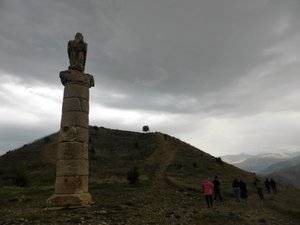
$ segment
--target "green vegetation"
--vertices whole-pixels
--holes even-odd
[[[54,211],[48,211],[44,210],[46,199],[53,194],[55,177],[55,163],[58,135],[54,134],[0,157],[0,224],[188,224],[224,225],[243,224],[253,225],[266,224],[280,225],[285,224],[296,225],[300,224],[300,190],[278,185],[278,195],[265,194],[265,202],[260,202],[252,185],[254,175],[234,167],[204,152],[165,134],[157,133],[139,133],[94,127],[90,128],[89,154],[90,158],[90,179],[89,190],[95,203],[91,208],[69,209]],[[201,186],[202,180],[206,177],[212,178],[216,175],[221,179],[221,191],[224,198],[223,202],[216,201],[211,209],[207,209],[202,193]],[[244,180],[248,185],[249,200],[238,203],[234,201],[231,184],[234,177]],[[16,171],[23,171],[23,175],[19,174],[20,179],[24,174],[29,182],[27,186],[21,187],[14,186],[13,179],[16,175]],[[134,178],[127,180],[129,172],[135,173]],[[132,186],[130,181],[138,178],[138,183]]]
[[[133,168],[135,169],[128,171],[127,175],[127,179],[130,185],[131,184],[137,184],[139,181],[139,175],[138,168],[136,167]]]
[[[27,174],[23,171],[17,171],[15,176],[12,180],[14,185],[21,187],[23,187],[28,186],[29,182]]]

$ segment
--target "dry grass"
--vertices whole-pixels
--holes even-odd
[[[255,176],[218,160],[212,156],[174,138],[160,133],[151,133],[145,134],[93,127],[90,131],[90,191],[96,204],[90,208],[53,211],[44,211],[45,200],[53,193],[54,173],[55,169],[54,160],[57,142],[57,134],[52,135],[49,139],[42,139],[18,150],[0,157],[0,176],[2,184],[0,191],[0,224],[132,224],[204,224],[225,225],[242,224],[257,225],[261,224],[296,225],[300,224],[300,190],[290,188],[286,190],[284,186],[279,186],[279,192],[275,195],[266,195],[266,201],[260,202],[251,184]],[[218,174],[222,183],[223,202],[214,202],[213,208],[207,209],[201,192],[201,181],[208,176],[212,178]],[[242,178],[248,185],[249,197],[248,201],[238,203],[234,201],[231,185],[233,177]],[[31,182],[29,187],[21,188],[10,186],[9,179],[17,169],[22,169],[27,172]],[[126,181],[126,172],[135,166],[137,166],[141,175],[139,185],[129,186]]]

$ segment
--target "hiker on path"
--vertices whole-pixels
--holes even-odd
[[[270,194],[271,183],[270,182],[268,178],[265,180],[265,185],[268,193]]]
[[[218,196],[220,200],[221,201],[223,200],[220,192],[220,185],[221,185],[219,180],[217,176],[216,175],[214,181],[213,179],[214,191],[214,200],[217,200]]]
[[[237,202],[240,202],[240,192],[241,194],[240,186],[239,182],[237,178],[234,178],[233,183],[232,181],[232,185],[234,192],[235,198]]]
[[[264,197],[262,189],[261,182],[258,178],[257,178],[256,177],[253,183],[256,189],[257,193],[259,196],[260,200],[264,200]]]
[[[276,183],[271,177],[270,184],[272,188],[273,193],[275,194],[277,191],[276,187]]]
[[[212,198],[214,185],[213,184],[209,179],[210,178],[207,178],[203,181],[202,186],[202,187],[206,201],[208,209],[210,207],[212,207]]]
[[[239,185],[240,183],[241,198],[242,199],[247,201],[247,187],[245,182],[244,182],[240,179]]]

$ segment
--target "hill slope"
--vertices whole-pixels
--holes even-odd
[[[299,165],[300,163],[300,156],[296,156],[296,157],[286,160],[273,164],[262,171],[262,174],[270,174],[283,169]]]
[[[268,175],[269,176],[274,178],[282,183],[293,185],[296,187],[300,188],[300,163],[290,167],[286,167],[282,169],[276,171]]]
[[[235,176],[253,179],[250,174],[221,161],[219,161],[214,157],[192,146],[177,139],[161,133],[150,133],[146,134],[142,133],[116,130],[94,127],[90,127],[89,153],[90,165],[90,178],[91,182],[125,182],[127,172],[137,166],[143,180],[156,180],[167,179],[171,180],[182,179],[186,179],[196,176],[200,181],[207,176],[211,177],[218,175],[226,180],[232,180]],[[3,155],[0,159],[0,176],[3,181],[9,182],[9,178],[17,171],[21,170],[25,170],[33,184],[52,184],[55,177],[55,164],[58,139],[58,132]],[[11,162],[14,162],[14,167],[11,166]]]
[[[55,160],[58,138],[56,133],[41,139],[0,157],[0,175],[2,186],[0,190],[0,224],[160,224],[226,224],[252,224],[299,224],[300,204],[296,197],[300,194],[298,189],[290,189],[289,193],[280,193],[280,185],[278,195],[266,195],[266,203],[262,205],[251,187],[254,175],[226,163],[192,146],[166,134],[158,133],[150,133],[146,134],[95,127],[90,127],[89,155],[90,159],[90,189],[95,205],[89,209],[84,209],[53,211],[42,211],[46,200],[53,192],[53,186],[55,178]],[[201,190],[201,182],[206,177],[212,177],[217,174],[221,179],[224,202],[215,202],[213,209],[206,209]],[[249,196],[248,203],[236,203],[233,197],[231,183],[234,177],[242,178],[248,185]],[[11,182],[16,172],[20,170],[27,174],[31,185],[26,188],[19,188],[11,186]],[[128,185],[126,181],[126,173],[134,167],[137,167],[140,174],[140,183],[134,186]]]

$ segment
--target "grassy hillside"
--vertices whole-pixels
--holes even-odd
[[[27,144],[20,148],[13,151],[10,151],[0,157],[0,184],[5,185],[11,184],[13,179],[18,172],[25,173],[28,177],[32,185],[36,185],[51,184],[55,178],[56,148],[57,150],[58,135],[56,133],[51,135],[44,138],[38,140],[30,144]]]
[[[90,163],[90,189],[95,205],[87,209],[80,209],[52,211],[43,210],[46,200],[54,191],[53,185],[55,178],[55,159],[58,139],[56,133],[0,157],[0,181],[2,185],[0,189],[0,224],[190,224],[299,224],[300,218],[300,211],[299,190],[290,188],[287,196],[282,190],[283,186],[279,186],[279,193],[275,195],[267,195],[265,203],[259,202],[251,184],[254,178],[253,174],[244,171],[226,163],[192,146],[166,134],[158,133],[150,133],[146,134],[95,127],[90,127],[89,151]],[[214,175],[219,175],[222,185],[222,191],[225,201],[215,203],[213,208],[207,209],[201,192],[201,182],[206,177],[213,178]],[[234,176],[247,181],[249,194],[248,202],[238,203],[234,201],[231,185]],[[136,185],[127,184],[126,176],[128,171],[132,169],[137,166],[140,176],[140,183]],[[28,178],[29,186],[22,188],[12,186],[14,178],[19,170]]]
[[[277,180],[283,183],[294,186],[300,188],[300,163],[298,164],[290,167],[286,167],[282,169],[278,170],[274,172],[269,175],[270,177],[274,177]]]

